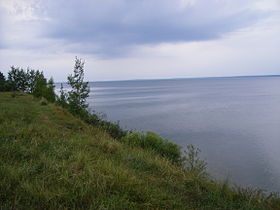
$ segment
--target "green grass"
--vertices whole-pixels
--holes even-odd
[[[280,209],[280,203],[277,197],[266,197],[259,192],[250,190],[234,190],[226,184],[214,182],[209,179],[203,179],[195,176],[156,152],[145,148],[130,145],[125,142],[115,140],[103,131],[88,125],[74,117],[65,110],[53,104],[34,98],[30,95],[19,93],[0,93],[0,209],[123,209],[245,209]]]

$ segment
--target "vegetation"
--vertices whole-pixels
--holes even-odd
[[[112,137],[119,140],[127,135],[130,132],[121,128],[118,122],[116,123],[111,122],[101,119],[103,118],[94,113],[89,113],[91,112],[87,111],[83,119],[86,123],[94,126],[99,128],[103,130],[107,133]]]
[[[63,85],[61,83],[61,95],[59,100],[61,104],[63,107],[67,107],[72,114],[84,117],[85,114],[86,116],[88,105],[86,102],[86,100],[89,95],[90,89],[88,85],[88,82],[84,82],[84,61],[81,60],[76,57],[73,75],[69,75],[67,79],[71,89],[68,93],[65,93],[63,89]]]
[[[64,109],[43,99],[39,99],[30,95],[19,92],[0,93],[0,209],[247,209],[279,209],[280,201],[274,196],[267,197],[257,191],[231,189],[226,183],[219,183],[212,181],[208,178],[201,178],[170,161],[158,152],[148,147],[138,146],[125,141],[117,141],[98,128],[89,125],[76,118]],[[152,133],[146,136],[158,137]]]
[[[129,145],[143,148],[144,149],[151,150],[157,153],[166,158],[172,162],[179,165],[182,164],[183,159],[182,158],[181,153],[180,151],[181,147],[168,140],[163,138],[156,134],[150,131],[145,134],[140,133],[138,132],[134,132],[129,134],[121,139],[121,141]]]
[[[8,80],[9,88],[14,91],[26,91],[28,88],[28,74],[22,69],[16,68],[12,66],[10,71],[8,73]]]
[[[188,172],[193,174],[195,176],[200,178],[204,178],[208,176],[207,172],[206,174],[206,169],[207,163],[199,158],[200,149],[195,147],[194,145],[187,145],[187,150],[184,151],[183,166]]]
[[[68,109],[69,112],[78,117],[82,120],[88,124],[95,126],[105,131],[114,138],[120,139],[127,135],[128,131],[123,130],[118,123],[113,123],[105,120],[101,117],[93,112],[91,112],[87,109],[88,105],[86,99],[89,95],[90,90],[88,82],[84,82],[84,61],[76,57],[75,62],[73,74],[69,75],[67,78],[67,82],[70,87],[70,89],[68,92],[64,91],[63,85],[61,83],[60,95],[57,99],[57,103],[64,108]]]
[[[6,81],[5,77],[1,71],[0,74],[0,92],[3,91],[20,91],[29,93],[39,98],[44,98],[51,102],[55,102],[56,98],[54,91],[55,85],[54,87],[54,82],[52,78],[48,81],[47,80],[44,76],[43,72],[33,70],[28,68],[27,70],[16,68],[13,65],[8,73],[8,78]]]
[[[124,130],[120,127],[118,123],[113,123],[105,120],[101,117],[93,112],[87,111],[88,104],[86,103],[86,99],[89,95],[90,88],[89,90],[88,82],[84,82],[84,62],[80,59],[76,57],[75,62],[73,74],[69,75],[67,79],[71,89],[67,93],[64,89],[61,83],[60,95],[56,96],[54,91],[55,87],[53,79],[51,78],[48,80],[45,78],[43,72],[38,70],[29,69],[25,70],[18,67],[16,68],[12,66],[10,71],[8,73],[8,80],[6,80],[4,74],[0,72],[0,91],[22,91],[33,95],[38,98],[44,98],[48,101],[59,105],[67,109],[71,113],[82,120],[87,123],[95,126],[105,131],[114,138],[120,139],[127,135],[128,131]]]
[[[6,80],[4,75],[1,71],[0,74],[0,92],[7,90],[6,89]]]
[[[0,209],[168,209],[280,209],[280,200],[277,194],[266,195],[260,190],[234,188],[226,183],[220,183],[211,179],[206,172],[206,162],[199,158],[200,150],[192,145],[188,145],[183,158],[181,152],[181,147],[162,137],[152,132],[143,133],[125,131],[116,123],[107,122],[97,115],[87,110],[88,106],[86,99],[89,94],[88,83],[84,82],[84,62],[76,57],[73,75],[68,76],[68,83],[71,89],[67,92],[61,87],[60,96],[55,96],[53,78],[47,81],[42,72],[29,69],[25,70],[13,67],[8,73],[8,79],[0,72],[0,91],[13,91],[0,93]]]

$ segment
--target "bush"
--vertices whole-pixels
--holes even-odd
[[[101,128],[105,131],[111,136],[116,139],[120,139],[126,136],[128,132],[122,129],[117,121],[117,123],[108,122],[110,121],[101,120],[99,124],[100,128]]]
[[[119,123],[115,123],[104,120],[99,116],[93,113],[90,113],[88,112],[86,117],[83,120],[88,124],[98,127],[106,132],[112,137],[116,139],[120,139],[126,136],[128,132],[129,131],[124,130],[120,127]]]
[[[46,89],[47,87],[47,81],[43,74],[41,74],[36,78],[34,88],[32,92],[30,93],[32,94],[36,97],[39,98],[43,97]]]
[[[154,151],[164,157],[177,164],[181,164],[182,162],[181,153],[180,149],[182,148],[178,145],[172,142],[159,136],[159,135],[149,131],[145,134],[143,134],[139,132],[133,132],[121,139],[121,141],[132,146],[138,146],[145,149],[149,149]]]
[[[6,91],[6,80],[4,75],[1,71],[0,74],[0,92],[5,91]]]
[[[44,99],[42,102],[41,100],[41,105],[44,106],[48,105],[48,104]]]
[[[231,186],[226,182],[219,183],[210,179],[202,179],[198,177],[193,177],[195,178],[185,180],[185,188],[188,198],[194,203],[199,203],[202,208],[207,207],[207,209],[255,209],[279,209],[279,202],[278,195],[274,193],[267,194],[263,191],[258,189],[242,188],[235,188]]]
[[[56,100],[58,105],[62,106],[64,108],[68,109],[67,97],[69,96],[67,94],[64,90],[63,85],[61,82],[60,95],[61,96],[57,96],[57,100]]]
[[[42,97],[46,99],[50,102],[54,103],[56,99],[56,96],[54,91],[55,85],[54,87],[54,82],[52,78],[48,81],[47,80],[44,76],[43,72],[36,71],[32,70],[31,71],[27,70],[28,80],[28,92],[32,94],[36,97],[38,98],[42,98]]]
[[[53,78],[50,78],[50,79],[47,84],[44,92],[43,95],[48,101],[54,103],[56,100],[56,96],[54,91],[55,87],[54,83]]]
[[[203,178],[207,176],[206,169],[207,163],[203,160],[200,159],[199,154],[201,152],[199,148],[197,148],[193,145],[187,145],[187,150],[185,151],[184,152],[185,155],[183,159],[183,165],[186,170],[190,173],[197,177]]]

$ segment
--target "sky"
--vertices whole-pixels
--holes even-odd
[[[64,81],[73,70],[75,56],[85,60],[85,68],[86,80],[91,81],[179,78],[261,75],[280,75],[280,0],[0,0],[0,70],[6,75],[11,66],[43,70],[47,77],[52,77],[57,81]]]

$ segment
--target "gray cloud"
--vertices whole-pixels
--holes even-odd
[[[146,44],[152,45],[156,44],[165,43],[200,41],[217,39],[221,37],[225,34],[250,25],[266,15],[258,10],[251,9],[250,1],[244,6],[244,1],[239,0],[228,3],[231,1],[218,1],[198,0],[191,4],[182,5],[182,1],[156,0],[121,0],[117,1],[111,0],[83,0],[79,1],[73,0],[62,0],[58,1],[46,1],[43,8],[36,11],[45,15],[48,19],[43,21],[43,29],[40,35],[45,38],[49,38],[61,40],[68,45],[67,50],[88,53],[92,53],[107,56],[111,56],[123,54],[135,46]]]
[[[202,41],[218,39],[228,33],[253,24],[258,20],[268,15],[252,7],[253,0],[244,1],[240,0],[231,1],[221,0],[148,0],[55,0],[29,0],[32,2],[28,7],[24,7],[16,13],[11,15],[11,18],[18,16],[18,21],[13,21],[6,17],[9,13],[1,12],[1,29],[4,30],[0,42],[0,48],[18,48],[27,49],[50,48],[54,41],[58,41],[56,47],[68,52],[92,54],[107,57],[118,57],[130,52],[136,47],[140,45],[156,45],[162,43],[170,43],[183,42]],[[48,46],[47,40],[52,40]]]

